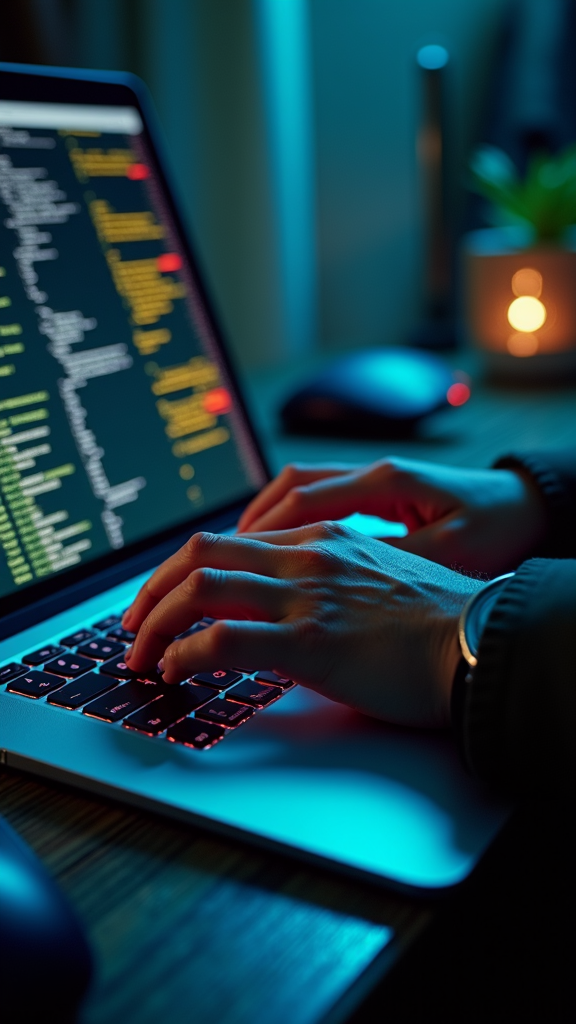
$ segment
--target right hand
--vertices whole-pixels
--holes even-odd
[[[167,684],[175,684],[198,673],[238,665],[271,669],[327,696],[372,716],[400,724],[444,728],[449,725],[452,683],[459,659],[458,622],[463,606],[481,584],[432,562],[399,550],[330,521],[286,531],[230,537],[199,533],[153,572],[122,619],[125,628],[137,633],[133,648],[123,654],[128,665],[139,675],[158,668]],[[212,626],[184,637],[179,636],[204,615],[218,619]]]
[[[542,498],[528,475],[516,470],[500,469],[464,469],[395,458],[380,460],[367,466],[337,465],[303,466],[290,464],[251,502],[239,521],[238,533],[289,529],[325,519],[339,519],[358,512],[405,524],[409,532],[404,538],[387,538],[387,543],[448,567],[494,576],[515,567],[532,553],[545,534],[546,516]]]

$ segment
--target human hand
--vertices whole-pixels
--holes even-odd
[[[393,722],[421,726],[448,725],[451,687],[460,654],[456,626],[463,605],[480,584],[439,565],[364,536],[333,522],[263,535],[232,537],[197,534],[151,576],[124,617],[124,627],[138,633],[131,651],[125,655],[130,667],[141,674],[155,667],[160,658],[165,682],[176,683],[196,673],[239,665],[270,669],[365,713]],[[174,639],[205,614],[220,620],[202,631],[179,640]]]
[[[390,544],[446,566],[494,575],[514,568],[533,551],[545,533],[545,511],[541,497],[529,477],[521,472],[504,469],[466,469],[393,458],[358,467],[349,465],[287,466],[249,505],[239,521],[238,532],[282,530],[325,519],[341,519],[357,511],[406,524],[408,536],[388,540]]]

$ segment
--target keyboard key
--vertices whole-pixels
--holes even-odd
[[[100,638],[98,637],[85,643],[78,648],[77,653],[81,655],[103,661],[108,660],[121,654],[125,649],[123,644],[112,641],[106,638]]]
[[[119,626],[108,632],[108,636],[112,639],[119,641],[125,644],[131,644],[136,637],[135,633],[126,630]]]
[[[256,672],[256,679],[259,681],[271,684],[286,689],[294,685],[293,680],[282,676],[274,671],[264,670]]]
[[[230,729],[234,728],[243,723],[254,714],[254,709],[245,705],[230,701],[226,699],[217,698],[196,712],[196,717],[204,721],[214,722]]]
[[[143,732],[149,735],[157,735],[176,723],[207,702],[213,697],[213,691],[207,687],[184,684],[168,689],[151,704],[129,716],[124,722],[124,726]]]
[[[201,722],[191,718],[186,718],[167,731],[167,739],[172,742],[179,743],[195,749],[207,749],[223,738],[226,733],[224,729],[218,726]]]
[[[72,634],[61,639],[60,642],[64,647],[73,648],[96,636],[95,630],[86,628],[85,629],[81,629]]]
[[[119,679],[131,680],[137,678],[136,674],[129,669],[122,656],[113,659],[105,663],[101,667],[101,672]]]
[[[130,669],[124,661],[122,657],[118,657],[102,665],[100,671],[105,674],[113,676],[118,679],[124,679],[128,680],[144,678],[142,674],[139,675]],[[164,683],[161,677],[157,672],[150,672],[145,678],[147,680],[160,683]]]
[[[49,662],[45,666],[45,671],[69,678],[75,678],[82,675],[97,666],[94,660],[74,654],[66,654]]]
[[[131,681],[114,689],[111,693],[102,695],[86,705],[83,710],[84,714],[109,722],[118,722],[140,708],[154,700],[160,689],[157,683],[132,680]]]
[[[43,664],[49,660],[64,652],[66,648],[53,644],[49,644],[42,648],[27,655],[23,656],[23,660],[27,665],[36,666]]]
[[[217,670],[213,672],[205,672],[199,673],[193,676],[193,680],[218,690],[222,690],[241,679],[241,673],[228,670]]]
[[[69,709],[76,709],[97,697],[101,694],[111,690],[118,685],[118,681],[110,677],[91,672],[78,679],[68,683],[48,698],[48,702]]]
[[[48,674],[42,671],[32,671],[8,684],[7,690],[36,699],[44,696],[56,689],[63,686],[65,682],[64,678]]]
[[[264,707],[280,697],[284,692],[280,687],[258,682],[249,679],[244,680],[227,692],[226,697],[231,700],[246,704],[255,707]]]
[[[24,674],[27,670],[27,666],[15,662],[0,667],[0,684],[6,683]]]
[[[118,625],[120,621],[120,617],[117,615],[111,615],[93,624],[93,628],[100,631],[105,631],[109,630]]]

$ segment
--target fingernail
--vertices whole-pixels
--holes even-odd
[[[130,648],[127,648],[124,654],[124,663],[128,663],[132,655],[133,651],[133,647],[128,647]]]
[[[131,616],[131,608],[130,608],[125,611],[125,612],[122,618],[121,623],[124,628],[126,628],[130,620]]]
[[[162,674],[164,673],[165,669],[164,663],[164,659],[162,658],[158,663],[157,668],[159,673]]]

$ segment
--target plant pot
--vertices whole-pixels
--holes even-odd
[[[520,247],[515,229],[486,229],[465,235],[463,250],[466,330],[470,343],[484,353],[488,368],[494,374],[509,377],[553,377],[576,371],[576,250],[556,246]]]

